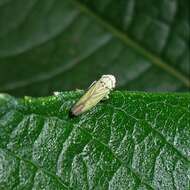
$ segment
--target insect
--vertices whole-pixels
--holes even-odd
[[[108,99],[110,91],[114,89],[115,88],[116,80],[114,76],[112,75],[102,75],[102,76],[98,81],[94,81],[90,86],[86,93],[85,93],[73,107],[71,110],[71,113],[75,116],[77,116],[87,111],[93,107],[99,102],[103,99]]]

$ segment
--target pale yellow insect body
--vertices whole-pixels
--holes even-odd
[[[72,114],[76,116],[81,114],[87,111],[93,107],[104,98],[108,98],[108,96],[111,90],[112,90],[115,88],[116,80],[114,76],[112,75],[102,75],[102,76],[99,80],[92,83],[92,84],[87,91],[79,100],[74,106],[71,110]]]

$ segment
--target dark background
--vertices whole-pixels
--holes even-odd
[[[61,91],[87,88],[93,81],[97,79],[103,74],[114,74],[117,78],[117,88],[136,91],[167,91],[176,92],[189,91],[190,85],[190,43],[189,0],[145,0],[141,1],[127,0],[48,0],[0,0],[0,92],[7,93],[17,96],[22,96],[26,95],[39,96],[52,94],[53,91]]]

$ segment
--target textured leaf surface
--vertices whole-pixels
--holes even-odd
[[[112,190],[125,189],[174,189],[187,190],[190,186],[190,110],[190,94],[152,94],[121,92],[118,91],[111,94],[110,99],[99,104],[88,112],[79,117],[73,118],[69,118],[69,110],[73,104],[80,96],[84,92],[67,92],[61,93],[57,96],[42,98],[33,98],[27,97],[23,99],[16,99],[7,95],[0,95],[0,190],[19,189],[84,189],[108,189]]]
[[[66,0],[62,1],[58,0],[27,0],[4,0],[0,2],[0,92],[8,92],[17,95],[40,95],[49,94],[53,91],[64,89],[69,89],[82,88],[88,86],[88,81],[92,81],[97,78],[102,74],[109,73],[116,75],[119,87],[132,90],[161,91],[175,91],[188,90],[190,86],[190,67],[189,46],[190,26],[188,20],[189,0],[158,0],[160,1],[148,0],[139,1],[131,0],[98,0],[94,1],[86,0]]]

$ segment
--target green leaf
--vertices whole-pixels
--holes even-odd
[[[112,190],[125,189],[175,189],[186,190],[190,188],[189,174],[190,176],[190,94],[159,94],[132,92],[124,92],[118,91],[111,93],[110,99],[100,103],[96,106],[81,116],[73,118],[69,116],[69,110],[82,94],[82,90],[74,92],[65,92],[55,96],[40,98],[36,98],[26,97],[22,99],[17,99],[8,95],[2,94],[0,97],[0,190],[18,189],[83,189],[108,189]]]
[[[94,1],[86,0],[66,0],[62,1],[58,0],[27,0],[4,0],[0,2],[0,91],[11,93],[15,95],[46,95],[54,91],[62,89],[68,89],[83,88],[87,86],[89,81],[92,81],[101,75],[107,73],[111,73],[117,76],[119,88],[134,90],[159,91],[180,91],[189,90],[190,86],[190,81],[189,77],[190,73],[189,64],[190,60],[189,49],[190,25],[188,21],[189,0],[158,1],[150,0],[137,1],[133,0],[98,0]]]

